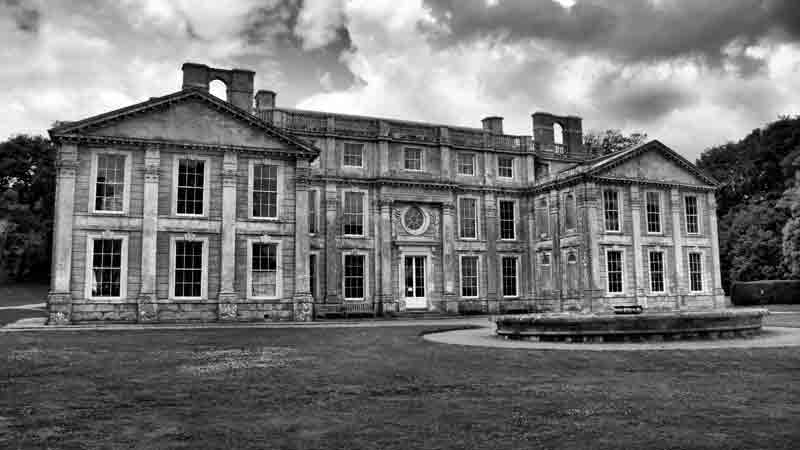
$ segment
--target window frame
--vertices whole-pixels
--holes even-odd
[[[128,215],[129,212],[132,170],[132,151],[100,148],[91,150],[90,184],[89,201],[88,210],[90,214],[105,215]],[[98,159],[99,155],[120,155],[125,156],[122,206],[122,211],[100,210],[95,210],[98,164]]]
[[[282,202],[284,198],[284,168],[280,161],[271,159],[252,159],[248,161],[248,176],[247,199],[247,216],[249,220],[268,221],[279,221],[281,217],[282,207]],[[276,201],[276,216],[272,217],[268,216],[254,216],[253,211],[254,179],[255,170],[255,165],[272,165],[277,166],[276,179],[277,186]]]
[[[308,253],[309,259],[308,258],[309,281],[309,290],[312,294],[312,298],[316,301],[321,300],[321,296],[319,291],[320,283],[320,273],[319,269],[320,265],[320,256],[321,252],[317,250],[313,250]],[[314,271],[311,270],[311,257],[315,257],[315,264]],[[314,283],[311,282],[313,279]]]
[[[550,213],[550,203],[549,194],[538,198],[534,198],[534,220],[535,224],[539,224],[539,214],[543,215],[543,220],[545,223],[545,230],[540,229],[543,227],[536,225],[534,227],[537,232],[536,240],[547,240],[552,239]],[[543,209],[542,207],[541,202],[545,203]]]
[[[568,191],[563,194],[564,216],[564,229],[566,233],[576,232],[578,228],[578,214],[577,197],[573,191]],[[573,227],[568,227],[567,218],[569,215],[570,203],[572,203],[574,209],[573,222]],[[572,200],[568,200],[570,197]]]
[[[520,255],[500,255],[500,285],[501,293],[503,298],[520,298]],[[511,295],[506,295],[504,287],[504,277],[503,268],[504,270],[503,261],[506,259],[513,259],[515,263],[515,294]]]
[[[127,298],[128,258],[128,249],[129,235],[126,233],[113,232],[109,233],[86,233],[86,251],[84,289],[84,295],[87,300],[99,300],[110,301],[114,300],[121,301]],[[120,296],[96,296],[92,295],[92,285],[91,281],[94,267],[93,264],[93,244],[95,240],[106,240],[104,239],[114,240],[121,239],[120,284]]]
[[[706,263],[706,252],[702,249],[693,249],[688,250],[686,253],[686,270],[688,285],[688,291],[693,294],[700,294],[708,292],[707,286],[708,286],[705,267]],[[692,281],[691,258],[692,253],[699,255],[699,259],[700,269],[699,273],[700,279],[701,289],[697,290],[692,289]]]
[[[472,152],[457,152],[456,157],[456,171],[457,175],[462,176],[468,176],[475,177],[477,172],[476,168],[477,162],[476,154]],[[461,171],[462,166],[461,162],[461,158],[467,156],[470,158],[471,162],[472,172],[470,173],[466,173]]]
[[[682,209],[683,207],[684,230],[687,235],[698,236],[702,234],[702,223],[701,216],[702,218],[701,208],[700,195],[689,193],[682,195],[683,201]],[[695,198],[697,231],[695,232],[690,232],[689,229],[688,211],[686,201],[689,197]]]
[[[364,238],[369,235],[368,228],[369,222],[368,218],[369,210],[368,190],[359,188],[349,188],[341,190],[341,217],[344,218],[347,193],[362,193],[362,234],[346,234],[344,220],[339,231],[343,237],[350,238]]]
[[[204,235],[195,235],[191,236],[183,235],[170,235],[170,258],[169,283],[169,300],[208,300],[208,274],[209,240],[208,236]],[[176,259],[176,241],[197,242],[202,242],[202,255],[201,262],[202,266],[201,273],[201,294],[199,297],[195,296],[181,296],[179,297],[175,295],[175,281]]]
[[[664,295],[667,291],[667,272],[666,251],[659,249],[648,249],[648,272],[649,290],[650,294]],[[653,278],[652,261],[653,263],[652,255],[657,253],[661,255],[661,274],[662,290],[657,291],[653,289]]]
[[[622,296],[626,295],[626,265],[625,261],[626,257],[624,248],[615,247],[605,248],[605,265],[606,291],[606,296]],[[609,261],[608,255],[612,252],[620,252],[620,269],[621,291],[610,291],[610,281],[608,265]]]
[[[314,192],[314,197],[315,197],[313,202],[309,199],[308,203],[309,209],[309,233],[311,236],[315,236],[320,233],[321,224],[320,219],[320,203],[321,189],[317,188],[310,188],[306,191],[309,193]],[[314,212],[313,216],[315,221],[315,226],[314,231],[311,231],[311,220],[312,214],[310,214],[312,207],[312,203]]]
[[[603,219],[603,230],[607,233],[623,233],[623,225],[624,221],[623,214],[624,210],[622,190],[618,188],[603,188],[601,191],[601,195]],[[617,229],[609,229],[607,220],[606,219],[606,209],[605,198],[606,192],[613,192],[616,194],[617,204]]]
[[[519,239],[518,228],[519,212],[518,199],[506,197],[501,197],[497,199],[498,238],[500,241],[515,241]],[[513,218],[513,237],[509,238],[502,238],[502,222],[501,203],[508,202],[513,204],[512,210]]]
[[[515,162],[516,158],[514,156],[506,155],[497,155],[497,177],[509,180],[513,180],[515,177]],[[510,165],[511,175],[507,176],[501,175],[501,170],[500,161],[503,159],[507,159],[511,161]]]
[[[645,203],[644,207],[645,215],[645,230],[646,234],[655,235],[660,235],[664,234],[664,224],[663,215],[664,205],[663,196],[661,191],[653,190],[648,190],[644,192],[645,199]],[[648,195],[655,194],[658,199],[658,227],[659,231],[650,231],[649,224],[650,224],[649,217],[648,204],[649,206]]]
[[[475,299],[480,297],[481,279],[481,255],[471,254],[463,254],[459,256],[459,297],[466,299]],[[463,295],[464,284],[463,271],[464,264],[463,262],[464,258],[475,258],[476,262],[476,296],[467,296]]]
[[[340,281],[341,291],[341,298],[347,302],[364,302],[369,300],[369,263],[370,265],[369,254],[367,251],[355,250],[349,250],[347,251],[343,251],[341,255],[341,277]],[[361,256],[364,258],[363,271],[363,283],[364,287],[363,292],[363,297],[356,298],[346,297],[345,282],[345,264],[346,256]]]
[[[461,195],[457,197],[456,211],[457,215],[458,235],[458,239],[463,240],[475,241],[479,240],[481,235],[480,228],[480,199],[478,196],[470,195]],[[461,232],[462,230],[461,224],[462,220],[461,209],[461,199],[471,199],[475,201],[475,237],[464,237]]]
[[[421,147],[407,146],[403,146],[403,170],[410,172],[425,172],[426,168],[425,159],[425,149]],[[415,151],[419,151],[419,169],[408,168],[406,164],[408,160],[407,157],[407,152],[410,150]]]
[[[246,298],[250,300],[276,300],[282,298],[283,294],[283,272],[282,267],[283,257],[282,240],[263,236],[261,237],[246,238],[247,245],[246,278]],[[252,266],[253,244],[272,244],[276,245],[276,284],[274,296],[258,296],[252,294]]]
[[[189,218],[208,218],[210,213],[210,175],[211,157],[204,155],[173,154],[172,181],[172,194],[171,211],[173,216]],[[179,163],[182,159],[187,160],[200,161],[204,161],[203,206],[203,214],[198,214],[178,213],[178,183]]]
[[[365,151],[365,144],[362,142],[342,142],[342,149],[341,164],[343,168],[352,168],[363,169],[365,166],[364,161]],[[349,146],[359,146],[360,150],[360,165],[351,165],[346,163],[346,151]]]

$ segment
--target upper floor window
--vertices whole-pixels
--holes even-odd
[[[404,169],[409,170],[419,171],[423,170],[423,153],[422,149],[416,148],[404,148]]]
[[[501,200],[499,203],[500,238],[506,240],[511,240],[515,239],[515,201]]]
[[[504,178],[513,178],[513,166],[514,158],[506,156],[499,156],[497,162],[498,160],[498,176]]]
[[[93,210],[96,212],[112,212],[121,213],[125,211],[126,189],[126,165],[127,157],[125,154],[113,153],[97,153],[94,168],[95,168],[94,203]]]
[[[623,293],[623,272],[622,251],[618,250],[608,250],[606,253],[607,277],[607,292],[612,293]]]
[[[343,223],[343,235],[364,236],[365,202],[365,193],[356,191],[344,191]]]
[[[537,179],[544,178],[548,177],[550,173],[550,167],[548,163],[540,163],[542,164],[537,164],[535,170],[535,176]]]
[[[363,144],[355,143],[345,143],[343,149],[343,165],[350,167],[363,167]]]
[[[317,218],[318,214],[318,191],[314,189],[310,189],[308,192],[308,209],[309,213],[308,222],[308,230],[311,235],[317,233],[318,222]]]
[[[577,211],[577,207],[575,197],[573,193],[567,193],[564,198],[565,204],[565,229],[568,231],[577,229],[576,219]]]
[[[657,192],[651,191],[646,193],[646,209],[647,231],[649,233],[661,233],[661,207],[660,194]]]
[[[207,202],[206,190],[207,182],[207,161],[202,159],[186,159],[182,158],[178,159],[177,178],[176,213],[180,215],[189,215],[200,216],[205,214]]]
[[[458,153],[457,159],[458,173],[460,175],[466,175],[471,176],[475,174],[475,155],[472,153]]]
[[[458,206],[459,214],[459,222],[460,238],[477,239],[477,199],[473,198],[460,198]]]
[[[603,196],[605,231],[620,231],[619,208],[619,191],[609,189],[603,191]]]
[[[253,168],[252,187],[252,216],[258,218],[278,218],[278,213],[279,169],[277,165],[273,164],[254,164]]]
[[[549,201],[545,198],[541,198],[536,202],[535,215],[535,225],[538,232],[539,237],[542,238],[549,236]]]
[[[690,234],[695,234],[699,233],[698,203],[696,196],[688,196],[684,196],[685,210],[686,232]]]

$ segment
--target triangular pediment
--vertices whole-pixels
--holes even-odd
[[[170,142],[268,149],[272,150],[281,149],[300,153],[317,154],[318,150],[309,143],[264,122],[259,118],[205,92],[197,90],[186,90],[77,122],[68,123],[51,130],[52,136],[79,136],[116,138]]]
[[[647,143],[611,156],[605,160],[597,163],[591,170],[593,175],[601,177],[644,180],[648,181],[701,186],[716,186],[716,181],[706,175],[693,164],[669,148],[657,141],[651,141]]]

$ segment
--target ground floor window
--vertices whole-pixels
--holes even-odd
[[[702,254],[698,252],[690,252],[689,255],[690,290],[694,292],[698,292],[703,290],[702,269]]]
[[[478,256],[461,256],[461,297],[478,297],[478,263],[479,261]]]
[[[650,288],[651,292],[656,293],[664,292],[665,289],[664,284],[664,254],[660,251],[651,251],[649,254],[650,278]]]
[[[176,240],[174,248],[174,270],[173,287],[174,297],[193,297],[197,298],[202,297],[203,289],[203,280],[204,266],[203,261],[204,245],[203,241]]]
[[[317,267],[317,255],[312,253],[309,257],[309,289],[313,299],[317,299],[317,273],[316,275]]]
[[[344,298],[350,300],[364,299],[365,295],[365,255],[350,254],[344,256]]]
[[[278,259],[279,249],[278,243],[253,242],[251,250],[250,267],[250,296],[260,298],[273,298],[278,296],[279,280],[279,268]]]
[[[612,293],[623,293],[623,272],[622,251],[618,250],[610,250],[606,252],[607,276],[607,292]]]
[[[517,257],[509,256],[505,256],[501,258],[502,280],[502,292],[504,297],[514,297],[518,296],[518,261]]]
[[[93,298],[119,298],[125,295],[125,267],[126,239],[121,237],[104,238],[100,237],[89,237],[89,264],[88,297]]]

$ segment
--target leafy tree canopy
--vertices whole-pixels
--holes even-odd
[[[633,133],[626,136],[620,130],[614,129],[610,129],[602,132],[591,130],[584,134],[584,145],[587,151],[594,155],[600,156],[622,150],[645,141],[648,136],[644,133]]]

